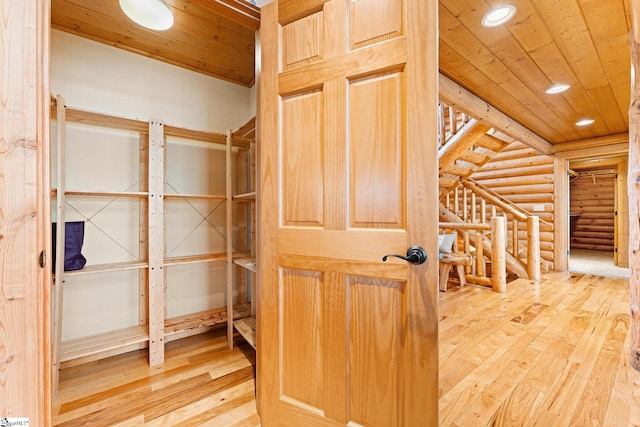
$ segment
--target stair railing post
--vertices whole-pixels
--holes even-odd
[[[506,224],[504,216],[495,216],[491,218],[491,235],[492,257],[491,263],[492,271],[492,287],[494,291],[503,293],[506,292],[506,237],[505,226]]]
[[[527,218],[527,272],[530,280],[537,282],[539,283],[541,271],[540,244],[539,221],[539,217],[532,215]]]

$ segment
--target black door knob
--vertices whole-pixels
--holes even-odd
[[[385,263],[388,257],[396,257],[404,260],[413,264],[418,265],[423,264],[427,260],[427,256],[426,252],[422,247],[418,246],[412,246],[407,250],[406,257],[398,254],[390,254],[386,255],[381,259]]]

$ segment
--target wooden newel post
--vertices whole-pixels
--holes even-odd
[[[506,243],[505,218],[501,216],[495,216],[491,218],[491,237],[492,257],[491,261],[492,273],[492,289],[497,292],[506,292]]]
[[[530,280],[538,282],[540,279],[541,270],[540,247],[539,217],[535,216],[529,216],[527,219],[527,231],[528,235],[527,246],[527,272]]]
[[[640,201],[639,197],[640,187],[640,143],[639,139],[640,123],[640,51],[639,47],[640,37],[640,28],[638,28],[638,21],[634,19],[634,26],[630,33],[629,40],[631,51],[631,64],[632,70],[631,93],[629,116],[629,159],[628,188],[629,214],[629,253],[630,275],[630,311],[631,315],[630,336],[630,363],[636,370],[640,371]],[[640,14],[640,1],[632,0],[632,15],[637,19]]]

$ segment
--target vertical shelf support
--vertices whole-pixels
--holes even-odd
[[[233,321],[233,239],[233,220],[232,216],[233,210],[232,166],[232,133],[230,129],[226,136],[226,164],[225,168],[226,188],[226,229],[227,275],[226,285],[227,303],[227,340],[229,348],[233,348],[233,334],[234,330]]]
[[[149,162],[149,135],[145,133],[139,133],[139,192],[148,192]],[[149,214],[148,207],[148,200],[139,199],[139,259],[149,260],[147,223]],[[138,317],[139,325],[148,327],[149,320],[148,309],[148,269],[139,269],[139,315]],[[141,343],[140,348],[146,347],[147,343]]]
[[[149,366],[157,366],[163,364],[164,360],[164,276],[163,272],[164,252],[164,215],[163,206],[164,172],[163,168],[164,160],[164,127],[162,121],[151,119],[149,123],[148,166],[148,184],[149,190],[148,203],[148,287],[149,345]]]
[[[56,231],[56,258],[55,269],[56,273],[54,295],[53,344],[53,376],[52,380],[53,392],[53,400],[57,398],[59,379],[61,355],[62,314],[63,300],[65,245],[65,145],[66,134],[65,130],[66,124],[65,100],[62,96],[58,95],[56,99],[56,129],[57,157],[56,168],[57,166],[56,219],[57,224]]]

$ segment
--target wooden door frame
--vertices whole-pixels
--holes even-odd
[[[591,158],[622,157],[628,160],[628,144],[617,144],[612,146],[608,154],[605,147],[599,147],[598,154],[589,154],[583,149],[570,150],[557,153],[554,158],[554,271],[567,271],[569,267],[569,255],[570,243],[569,230],[570,226],[568,216],[570,205],[569,197],[570,193],[568,174],[570,161],[584,160]],[[624,220],[623,215],[618,215],[615,219],[616,228],[614,237],[615,247],[628,246],[628,237],[620,238],[621,232],[619,222]],[[616,204],[619,205],[618,196],[624,194],[628,206],[628,199],[627,194],[619,189],[620,179],[616,179],[615,186]],[[616,173],[620,172],[622,161],[616,164]],[[620,260],[616,258],[616,266]]]

